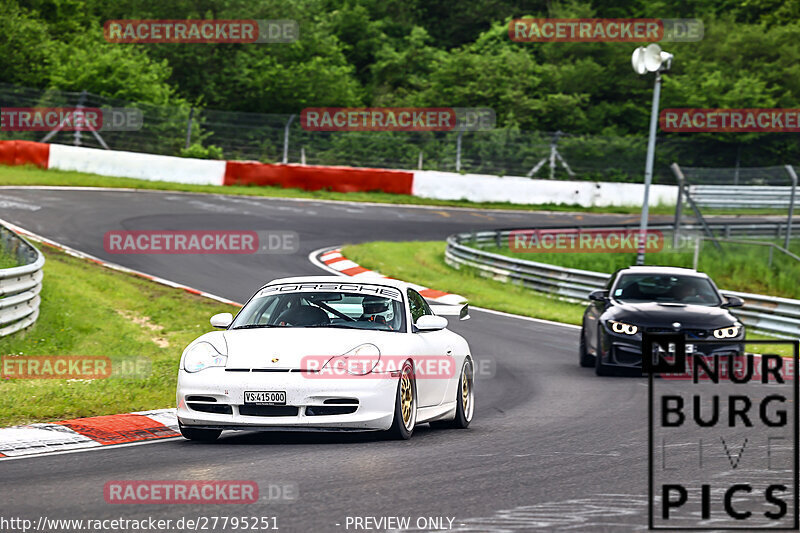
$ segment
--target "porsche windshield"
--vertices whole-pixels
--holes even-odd
[[[397,290],[397,298],[382,295],[341,292],[314,292],[310,291],[275,293],[266,293],[262,291],[245,306],[231,325],[231,329],[250,329],[276,327],[323,327],[394,331],[405,331],[404,307]]]
[[[639,274],[628,274],[620,277],[613,291],[613,298],[618,301],[627,303],[658,302],[715,306],[721,303],[720,298],[712,283],[706,278],[691,276]]]

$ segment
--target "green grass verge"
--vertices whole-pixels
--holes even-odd
[[[641,211],[635,207],[603,207],[587,208],[576,205],[547,204],[535,205],[526,205],[503,203],[438,200],[421,198],[409,195],[400,195],[377,192],[359,193],[341,193],[324,190],[312,191],[276,187],[196,185],[103,176],[70,171],[46,170],[30,166],[21,166],[13,167],[0,165],[0,185],[36,185],[102,187],[117,187],[251,196],[332,200],[394,204],[403,204],[484,209],[519,210],[530,211],[575,211],[591,213],[605,213],[636,214]],[[675,207],[663,205],[651,208],[651,214],[672,214]]]
[[[792,298],[800,298],[800,286],[796,283],[800,276],[800,263],[774,249],[771,266],[769,259],[769,248],[764,246],[728,243],[721,243],[721,251],[716,249],[711,242],[705,241],[701,250],[697,269],[708,274],[721,289]],[[636,263],[636,253],[517,253],[506,246],[483,248],[487,251],[516,258],[585,270],[610,273]],[[692,268],[694,252],[691,248],[671,249],[671,243],[666,243],[662,251],[646,255],[646,264]],[[800,243],[792,242],[790,251],[800,255]],[[783,242],[773,241],[782,246]]]
[[[129,275],[110,270],[45,247],[46,261],[40,316],[32,328],[0,339],[0,355],[91,355],[112,357],[112,364],[122,359],[143,363],[151,368],[140,377],[115,377],[93,380],[19,379],[0,379],[0,395],[4,400],[0,406],[0,426],[23,423],[118,413],[173,406],[179,359],[184,347],[199,335],[212,329],[208,323],[209,316],[219,312],[236,311],[233,307]]]
[[[6,253],[4,250],[0,249],[0,269],[11,268],[18,266],[17,260],[10,254]]]
[[[445,242],[374,242],[364,244],[345,246],[342,254],[364,267],[378,271],[385,275],[444,291],[455,293],[466,297],[472,305],[538,318],[574,324],[580,324],[584,306],[561,301],[521,287],[481,277],[477,270],[465,267],[457,271],[444,263]]]

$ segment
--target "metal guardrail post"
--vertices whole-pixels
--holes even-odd
[[[456,155],[455,168],[455,172],[460,172],[461,168],[461,164],[462,142],[463,130],[460,130],[457,135]]]
[[[791,236],[793,211],[796,195],[796,189],[798,178],[792,165],[786,165],[785,167],[792,181],[790,200],[787,221],[787,230],[784,243],[784,248],[789,248],[789,243]]]
[[[192,125],[193,121],[194,107],[190,107],[190,112],[188,117],[187,126],[186,138],[185,147],[188,150],[190,147],[191,143]]]
[[[679,166],[675,161],[669,166],[675,176],[678,183],[678,193],[674,219],[673,242],[673,249],[677,249],[678,245],[680,228],[682,221],[682,216],[683,200],[685,181],[683,174]]]
[[[285,125],[284,134],[283,156],[282,163],[284,164],[288,164],[289,139],[290,127],[292,123],[296,116],[297,115],[292,114],[289,118]]]

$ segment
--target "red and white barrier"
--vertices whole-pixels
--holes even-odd
[[[41,168],[48,168],[50,145],[48,144],[26,141],[0,141],[0,164],[11,165],[20,165],[29,164],[37,166]]]
[[[106,176],[121,177],[191,184],[223,185],[226,165],[226,161],[195,159],[120,151],[115,151],[51,144],[49,153],[48,168],[97,174]]]
[[[584,207],[603,206],[640,206],[643,198],[643,185],[634,183],[620,183],[585,181],[548,180],[523,177],[468,174],[463,175],[454,173],[431,171],[414,171],[412,195],[419,197],[444,200],[460,200],[465,199],[475,202],[506,202],[525,205],[552,204],[580,205]],[[651,185],[649,202],[651,206],[662,204],[675,204],[677,200],[677,187],[666,185]]]
[[[462,174],[433,171],[412,171],[332,166],[317,166],[290,164],[269,164],[247,161],[220,161],[195,159],[20,141],[0,141],[0,164],[16,165],[31,164],[44,168],[52,168],[113,176],[191,184],[276,186],[309,190],[329,190],[337,192],[379,192],[408,195],[439,200],[464,200],[476,202],[506,202],[523,205],[560,204],[584,206],[641,206],[643,188],[642,184],[531,179],[523,177]],[[650,193],[650,205],[675,204],[677,197],[676,186],[652,185]]]
[[[364,168],[271,164],[264,164],[256,162],[228,161],[226,167],[224,185],[245,185],[278,186],[286,188],[297,188],[307,190],[318,190],[325,189],[337,192],[371,192],[376,191],[394,194],[412,194],[413,173],[406,171]]]

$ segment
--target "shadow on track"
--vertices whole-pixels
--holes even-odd
[[[437,434],[444,434],[454,430],[433,429],[427,424],[423,424],[415,428],[414,435],[410,441],[393,440],[383,432],[377,431],[349,432],[323,431],[240,431],[223,433],[221,437],[215,443],[205,443],[185,440],[179,443],[184,446],[210,446],[233,445],[239,446],[256,445],[328,445],[378,443],[382,442],[393,443],[412,442]]]

